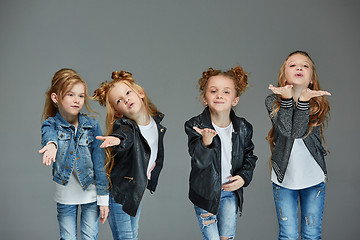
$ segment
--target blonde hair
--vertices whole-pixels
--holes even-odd
[[[211,77],[216,76],[222,76],[227,77],[232,80],[233,80],[235,88],[236,93],[236,97],[238,97],[243,93],[244,93],[247,87],[248,87],[247,78],[248,80],[248,75],[243,69],[241,66],[234,66],[236,67],[230,69],[226,71],[223,71],[212,68],[208,68],[208,70],[203,72],[201,77],[198,81],[199,89],[201,93],[201,96],[204,97],[206,92],[208,82]]]
[[[308,132],[306,136],[309,134],[314,126],[320,126],[321,137],[325,142],[323,135],[323,129],[327,127],[328,120],[329,114],[330,109],[328,101],[324,95],[319,97],[315,97],[310,99],[310,107],[309,128]],[[290,53],[283,63],[280,69],[278,79],[278,87],[282,87],[286,85],[285,76],[285,69],[287,60],[292,56],[296,54],[300,54],[307,57],[310,61],[310,66],[312,70],[312,80],[308,87],[309,89],[314,90],[321,90],[314,62],[308,54],[307,52],[303,51],[295,51]],[[269,132],[266,138],[270,144],[271,152],[273,151],[274,145],[274,127],[272,127]],[[270,114],[275,117],[280,108],[280,102],[281,100],[279,95],[273,106],[273,110]]]
[[[70,91],[73,86],[78,83],[83,83],[85,90],[85,97],[84,102],[86,109],[90,112],[95,112],[91,108],[88,101],[89,97],[87,90],[87,84],[74,69],[63,68],[56,72],[53,77],[51,83],[50,87],[46,93],[46,97],[42,117],[43,121],[50,117],[54,117],[58,111],[58,105],[53,102],[51,98],[51,94],[54,93],[58,96],[58,100],[61,104],[64,95],[69,91]]]
[[[106,121],[106,135],[110,135],[113,131],[113,127],[116,120],[120,118],[120,117],[115,116],[115,110],[113,104],[109,100],[109,94],[112,89],[116,84],[121,82],[125,84],[135,92],[143,101],[146,110],[151,116],[155,116],[158,110],[147,95],[145,91],[140,85],[136,84],[134,79],[131,73],[121,70],[112,72],[111,78],[114,79],[110,82],[106,81],[102,83],[99,88],[95,90],[92,99],[98,101],[101,106],[105,106],[107,108]],[[114,160],[111,148],[106,148],[105,151],[106,154],[105,169],[110,183],[111,185],[110,174],[114,165]],[[139,94],[143,95],[142,99]]]

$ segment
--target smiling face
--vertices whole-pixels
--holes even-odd
[[[237,105],[239,99],[236,95],[235,85],[233,80],[225,76],[221,75],[217,75],[209,78],[206,88],[205,94],[203,98],[204,104],[209,106],[211,112],[219,113],[224,113],[228,114],[233,106]]]
[[[120,117],[124,116],[133,120],[137,118],[140,114],[147,113],[142,99],[144,97],[143,94],[137,92],[131,88],[123,82],[114,83],[114,87],[110,90],[109,95],[109,102],[113,107],[115,111],[115,116]]]
[[[306,88],[312,83],[313,76],[312,63],[310,59],[306,56],[301,54],[295,54],[291,56],[290,56],[285,63],[284,69],[285,71],[285,78],[286,84],[290,84],[292,85],[301,87]]]
[[[74,84],[72,88],[64,94],[61,100],[59,100],[59,95],[55,94],[57,93],[52,93],[51,97],[54,103],[58,104],[58,108],[59,112],[63,118],[67,121],[72,124],[77,121],[78,117],[78,115],[80,112],[84,104],[85,98],[85,87],[83,83],[79,82],[75,84]]]

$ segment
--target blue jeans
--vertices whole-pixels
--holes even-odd
[[[214,215],[194,205],[195,211],[202,234],[202,240],[218,240],[222,237],[226,237],[230,239],[234,239],[235,235],[236,224],[238,208],[237,203],[237,198],[235,192],[227,191],[222,191],[221,196],[220,204],[218,214]]]
[[[273,191],[275,203],[279,226],[279,240],[286,239],[290,239],[297,240],[299,236],[298,206],[300,200],[301,216],[301,239],[309,239],[313,240],[317,239],[321,239],[321,230],[323,213],[325,196],[325,183],[321,183],[317,185],[308,188],[297,190],[291,190],[277,185],[273,183]]]
[[[135,217],[130,216],[122,210],[122,205],[115,202],[113,198],[110,193],[109,200],[109,215],[108,219],[110,227],[112,231],[113,237],[114,240],[137,240],[138,235],[138,231],[139,221],[141,209],[141,204]]]
[[[98,235],[99,223],[99,207],[97,206],[97,202],[93,202],[93,203],[77,205],[68,205],[57,203],[57,210],[58,214],[57,216],[59,224],[61,240],[77,240],[77,224],[78,206],[82,207],[81,208],[81,217],[80,221],[81,225],[81,240],[96,240]]]

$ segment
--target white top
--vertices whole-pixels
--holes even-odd
[[[95,184],[89,185],[87,189],[84,191],[77,176],[76,163],[75,161],[73,170],[71,174],[67,185],[65,186],[55,182],[55,189],[54,200],[59,203],[62,204],[74,205],[91,203],[96,201],[98,206],[109,206],[109,195],[96,195],[96,188]],[[77,130],[75,129],[75,135]]]
[[[224,128],[220,127],[219,127],[212,123],[216,131],[220,138],[221,144],[221,168],[222,180],[222,184],[228,183],[229,181],[229,177],[232,177],[231,173],[232,165],[231,161],[232,145],[232,132],[234,131],[232,123],[228,124],[230,125]]]
[[[109,195],[96,195],[96,188],[95,184],[89,185],[87,189],[84,191],[81,186],[77,176],[76,166],[74,166],[74,169],[70,177],[68,184],[65,186],[55,182],[55,191],[54,200],[59,203],[63,204],[74,205],[91,203],[97,201],[97,205],[102,206],[108,206],[109,200]]]
[[[158,138],[159,140],[158,130],[157,126],[153,118],[150,115],[150,123],[147,125],[143,126],[139,125],[139,130],[140,128],[141,133],[146,140],[149,146],[150,146],[151,152],[150,158],[147,169],[147,174],[149,180],[151,177],[151,172],[154,168],[156,164],[157,163],[155,163],[158,151]]]
[[[278,185],[286,188],[295,190],[307,188],[318,184],[325,181],[325,175],[321,168],[310,153],[302,139],[295,139],[291,152],[288,165],[285,174],[283,182],[281,183],[278,182],[276,175],[273,168],[271,174],[271,181]]]

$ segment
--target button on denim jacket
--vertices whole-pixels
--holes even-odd
[[[43,123],[41,128],[42,136],[42,146],[45,146],[47,143],[52,142],[56,143],[57,147],[56,161],[53,164],[52,172],[54,181],[63,185],[67,185],[68,182],[75,165],[78,178],[83,189],[86,190],[89,185],[93,183],[96,185],[96,190],[98,195],[104,195],[108,194],[108,180],[104,170],[104,164],[105,158],[103,149],[100,149],[101,141],[94,138],[97,136],[102,135],[101,129],[98,123],[95,119],[79,113],[79,125],[75,134],[75,127],[66,121],[58,112],[55,117],[50,117]]]

